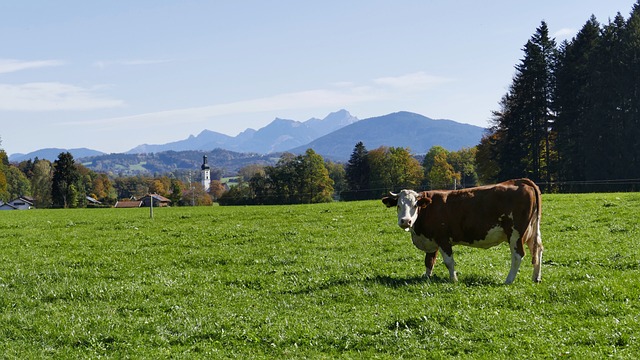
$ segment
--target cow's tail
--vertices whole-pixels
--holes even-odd
[[[541,282],[541,268],[543,247],[541,237],[540,228],[542,204],[541,199],[541,193],[539,187],[532,181],[528,179],[522,179],[522,182],[532,188],[535,194],[535,202],[533,212],[532,210],[526,233],[526,242],[531,254],[532,260],[532,264],[534,269],[533,274],[533,281],[537,282]]]

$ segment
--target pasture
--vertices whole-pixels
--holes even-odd
[[[467,358],[506,359],[516,358],[637,358],[640,347],[640,193],[618,194],[543,195],[542,239],[545,247],[541,284],[531,282],[532,268],[528,252],[515,282],[508,287],[502,284],[509,270],[510,254],[506,244],[489,250],[455,247],[459,283],[450,283],[440,255],[432,279],[423,279],[423,254],[411,244],[410,235],[396,226],[396,213],[378,201],[289,206],[158,208],[150,220],[148,209],[107,209],[0,211],[0,357],[7,359],[44,358],[347,358],[415,358],[432,359]]]

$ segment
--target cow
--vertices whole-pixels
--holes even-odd
[[[540,231],[541,205],[541,197],[539,188],[532,180],[525,178],[510,180],[497,184],[458,190],[442,190],[418,192],[406,189],[382,198],[382,202],[388,207],[397,206],[398,226],[411,233],[412,241],[415,246],[426,253],[425,257],[426,277],[431,277],[438,251],[440,251],[452,282],[457,282],[457,274],[454,268],[453,245],[462,245],[486,249],[507,242],[511,248],[511,268],[504,283],[511,284],[516,278],[524,254],[524,242],[528,247],[532,258],[534,282],[541,282],[541,266],[543,249]]]

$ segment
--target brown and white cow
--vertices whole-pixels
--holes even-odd
[[[528,179],[517,179],[503,182],[498,184],[460,190],[446,191],[427,191],[419,193],[412,190],[404,190],[381,199],[387,207],[397,206],[398,225],[406,231],[411,231],[412,241],[415,246],[426,253],[425,260],[426,271],[425,276],[431,276],[438,251],[442,253],[443,260],[449,271],[451,281],[457,281],[452,248],[456,244],[486,249],[507,242],[511,250],[511,268],[505,282],[510,285],[515,279],[524,255],[524,242],[528,246],[532,257],[533,271],[533,281],[541,282],[541,266],[543,249],[540,232],[541,202],[540,190],[534,182]]]

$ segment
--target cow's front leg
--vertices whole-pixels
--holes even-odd
[[[424,276],[427,277],[431,277],[432,275],[433,269],[436,263],[437,255],[437,249],[436,251],[431,253],[427,252],[425,255],[425,264],[426,270]]]
[[[442,254],[443,260],[444,263],[449,271],[450,279],[453,283],[458,281],[457,276],[457,274],[454,267],[455,266],[455,262],[453,258],[453,254],[452,249],[440,249]]]

